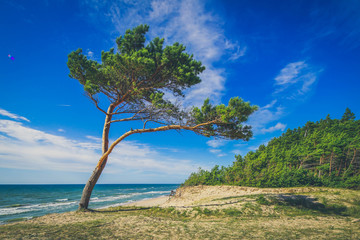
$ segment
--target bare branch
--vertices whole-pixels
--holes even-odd
[[[98,100],[95,99],[92,95],[88,93],[87,95],[94,103],[97,108],[102,112],[107,115],[107,112],[103,110],[103,109],[98,106]]]
[[[102,93],[111,99],[115,101],[118,100],[110,94],[107,90],[102,88],[101,90],[100,88],[100,92]]]
[[[145,121],[143,127],[143,129],[145,129],[147,122],[152,122],[157,123],[162,125],[166,125],[166,123],[165,123],[151,119],[149,119]]]
[[[111,120],[113,121],[106,123],[109,124],[117,122],[132,121],[136,121],[143,120],[143,118],[135,118],[132,117],[128,118],[121,119],[115,120]]]
[[[151,120],[150,119],[148,120],[147,120],[144,122],[143,129],[145,129],[147,122]]]
[[[110,124],[116,122],[130,121],[132,120],[136,121],[134,120],[140,120],[144,119],[142,117],[136,118],[135,117],[140,113],[145,110],[147,109],[145,108],[142,109],[135,113],[132,117],[120,119],[111,121],[106,124]]]

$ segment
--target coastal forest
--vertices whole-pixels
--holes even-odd
[[[260,145],[257,150],[248,152],[244,157],[240,155],[235,155],[235,160],[231,166],[226,167],[217,165],[209,171],[200,169],[196,173],[192,173],[189,177],[183,184],[184,186],[205,185],[233,185],[259,187],[288,187],[311,186],[341,187],[345,188],[360,189],[360,120],[355,120],[355,115],[351,110],[347,108],[341,119],[331,119],[330,115],[316,122],[307,122],[305,126],[294,129],[288,129],[279,137],[275,137],[266,145]]]

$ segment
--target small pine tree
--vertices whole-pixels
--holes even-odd
[[[345,113],[343,115],[341,120],[342,122],[351,120],[355,120],[355,114],[348,108],[346,108]]]

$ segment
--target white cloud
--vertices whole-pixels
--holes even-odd
[[[90,50],[88,50],[87,55],[90,59],[93,58],[94,54],[95,53]]]
[[[221,97],[226,89],[224,85],[226,80],[224,76],[223,77],[224,71],[223,69],[219,69],[207,68],[207,70],[200,75],[202,80],[202,82],[194,87],[188,92],[186,97],[186,101],[192,105],[198,105],[196,106],[202,105],[204,100],[209,97],[211,100],[217,104],[220,103]]]
[[[221,152],[221,150],[219,149],[210,149],[209,151],[212,153],[217,154]]]
[[[176,5],[173,2],[169,1],[156,1],[156,0],[151,2],[151,10],[149,14],[149,17],[151,20],[158,21],[166,17],[175,10]]]
[[[222,157],[228,155],[224,153],[223,154],[222,150],[218,149],[216,149],[227,144],[229,142],[225,140],[214,139],[206,142],[207,145],[211,147],[213,147],[208,151],[210,152],[217,155],[217,157]]]
[[[0,115],[4,116],[17,120],[21,120],[29,122],[31,121],[26,118],[12,113],[11,113],[5,110],[0,108]]]
[[[209,153],[210,152],[214,154],[218,157],[228,156],[227,155],[227,154],[223,152],[219,149],[209,149]]]
[[[0,120],[0,167],[7,168],[38,170],[53,170],[71,172],[91,172],[95,167],[101,155],[101,139],[93,136],[85,136],[91,141],[80,141],[61,136],[51,134],[25,126],[20,122],[9,120]],[[144,175],[144,172],[156,172],[157,174],[168,175],[177,179],[183,179],[200,166],[189,160],[172,158],[155,150],[151,146],[133,141],[122,141],[114,150],[109,157],[107,173],[116,173],[123,172],[122,177],[126,178],[126,174],[135,173],[140,177]]]
[[[85,137],[87,138],[94,141],[99,142],[103,141],[102,140],[102,139],[98,137],[90,136],[89,135]]]
[[[284,114],[284,107],[280,106],[276,106],[277,101],[275,100],[263,107],[261,107],[255,112],[251,115],[250,115],[248,123],[252,126],[254,134],[264,133],[263,130],[266,126],[268,124],[281,118]]]
[[[95,163],[99,155],[95,150],[99,147],[68,139],[64,137],[50,134],[24,126],[23,127],[22,123],[9,120],[0,120],[0,133],[4,135],[6,139],[0,139],[0,167],[26,169],[43,169],[62,170],[83,172],[84,171],[90,171],[91,167],[91,163]]]
[[[216,148],[223,146],[228,142],[224,140],[214,139],[212,140],[210,140],[206,142],[207,145],[211,147]]]
[[[214,63],[222,58],[227,53],[227,49],[223,47],[228,42],[221,27],[221,20],[216,16],[205,11],[203,4],[198,1],[183,0],[178,2],[172,3],[178,7],[173,8],[173,12],[167,20],[167,23],[162,31],[166,32],[166,39],[168,43],[178,41],[184,44],[187,48],[188,52],[193,53],[196,59],[200,60],[207,68],[201,75],[202,82],[187,93],[186,101],[196,105],[201,105],[206,97],[210,97],[216,103],[220,102],[221,96],[223,95],[225,88],[224,86],[226,81],[224,69],[213,68]],[[161,35],[160,32],[153,31],[153,35]],[[158,12],[157,8],[153,8],[153,12]],[[231,47],[235,49],[236,45]]]
[[[227,156],[227,154],[223,153],[221,153],[216,156],[221,157]]]
[[[58,132],[65,132],[65,130],[63,129],[58,129]]]
[[[265,129],[260,130],[264,133],[269,133],[279,130],[284,131],[286,127],[286,125],[279,122],[279,123],[276,124],[276,125],[266,129]]]

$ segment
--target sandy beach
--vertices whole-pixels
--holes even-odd
[[[123,206],[127,206],[148,207],[160,207],[165,205],[165,203],[171,198],[168,196],[159,196],[161,197],[146,199],[139,201],[134,202],[123,205]]]

